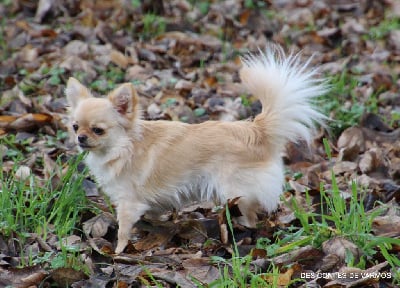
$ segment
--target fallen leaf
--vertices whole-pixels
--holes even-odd
[[[152,275],[157,279],[161,279],[173,285],[176,285],[182,287],[193,288],[197,287],[194,283],[186,279],[185,275],[178,271],[161,270],[157,269],[149,269],[151,274]]]
[[[0,266],[0,285],[3,287],[7,287],[11,286],[17,288],[28,288],[34,286],[40,285],[41,281],[47,276],[47,272],[39,266],[29,266],[22,268],[11,268],[5,269]]]
[[[291,251],[275,257],[270,260],[277,265],[287,265],[290,263],[301,263],[305,265],[315,264],[318,260],[322,258],[323,254],[321,251],[315,248],[310,245],[306,245],[308,246],[300,247]]]
[[[105,236],[109,231],[110,230],[116,230],[117,224],[115,219],[110,213],[104,212],[94,217],[83,223],[83,230],[87,236],[88,235],[89,235],[94,238],[100,238]]]
[[[322,248],[323,252],[327,255],[333,254],[339,257],[339,258],[343,263],[347,257],[347,253],[351,253],[351,254],[354,258],[356,264],[359,260],[359,259],[362,254],[360,249],[352,242],[343,237],[336,237],[326,241],[322,244]]]
[[[194,258],[190,259],[187,259],[182,262],[182,266],[185,268],[186,272],[186,277],[192,277],[197,280],[204,284],[207,284],[218,279],[220,277],[219,272],[217,268],[210,264],[210,260],[207,258]]]
[[[0,127],[4,128],[10,125],[10,123],[14,122],[17,118],[17,116],[1,115],[0,116]]]
[[[70,56],[75,56],[84,58],[88,56],[89,52],[89,45],[86,43],[80,40],[72,40],[63,48],[64,54]]]
[[[168,233],[160,233],[156,234],[156,233],[149,234],[145,237],[133,243],[133,247],[138,251],[144,251],[157,247],[164,247],[168,242],[174,235],[176,233],[172,232],[170,234]]]
[[[353,267],[344,267],[340,269],[337,273],[332,273],[335,279],[327,283],[324,287],[337,287],[337,285],[348,287],[361,287],[366,287],[369,285],[373,285],[381,279],[380,275],[387,275],[388,278],[389,273],[383,273],[381,274],[378,272],[389,264],[385,261],[365,270]]]
[[[22,166],[19,166],[15,173],[16,180],[17,179],[23,181],[24,181],[30,176],[32,172],[30,168],[30,167],[24,165],[20,165]]]
[[[357,163],[349,161],[339,161],[333,165],[333,171],[335,174],[336,175],[342,174],[346,172],[353,172],[355,171],[357,167]]]
[[[279,273],[278,275],[261,275],[261,278],[265,280],[267,282],[271,284],[273,284],[272,283],[277,285],[280,287],[286,287],[290,284],[292,279],[292,275],[295,273],[296,269],[298,269],[297,265],[294,265],[294,266],[288,269],[283,273]]]
[[[116,50],[113,49],[110,54],[110,58],[111,62],[124,69],[128,68],[127,67],[130,63],[131,62],[129,58],[120,52]]]
[[[383,237],[387,237],[398,238],[400,235],[400,216],[395,215],[391,215],[389,216],[379,216],[375,217],[372,223],[372,228],[375,235],[378,235]]]
[[[359,153],[365,152],[365,140],[363,131],[357,127],[352,127],[345,130],[340,136],[337,142],[337,146],[340,152],[339,160],[354,160],[358,157]]]
[[[42,113],[43,114],[38,114],[28,113],[16,118],[13,122],[8,123],[8,125],[3,128],[8,129],[20,131],[28,131],[32,129],[40,127],[46,124],[50,124],[53,118],[51,115]]]
[[[86,274],[81,271],[76,270],[72,268],[58,268],[50,272],[50,277],[56,282],[59,287],[66,287],[71,285],[72,283],[83,280],[88,278]]]

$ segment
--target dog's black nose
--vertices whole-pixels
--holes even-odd
[[[86,142],[88,137],[86,136],[88,135],[82,134],[80,135],[78,135],[78,142],[81,143],[85,143]]]

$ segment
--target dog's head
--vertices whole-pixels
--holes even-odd
[[[70,108],[70,124],[75,136],[75,141],[82,150],[87,150],[95,152],[102,152],[107,153],[107,151],[118,146],[118,142],[129,137],[129,133],[133,133],[134,128],[139,117],[138,106],[138,98],[137,93],[132,84],[126,83],[113,90],[106,98],[97,98],[93,97],[89,90],[76,79],[71,77],[68,81],[65,92]]]

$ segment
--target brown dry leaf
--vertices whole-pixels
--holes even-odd
[[[159,92],[155,97],[156,101],[167,106],[184,106],[185,102],[185,98],[180,95],[175,91],[171,89],[165,89]],[[170,71],[164,71],[167,72],[167,78],[171,76],[168,76]],[[161,78],[163,78],[160,73],[157,74]]]
[[[43,171],[44,179],[47,180],[51,179],[52,188],[53,187],[57,187],[58,184],[60,184],[60,180],[62,175],[60,175],[60,170],[58,166],[57,168],[57,164],[47,153],[43,153]]]
[[[88,278],[86,274],[81,271],[76,270],[72,268],[57,268],[50,273],[50,275],[55,282],[60,286],[58,287],[66,287],[71,285],[72,283],[83,280]]]
[[[384,172],[388,170],[389,163],[388,162],[385,158],[385,153],[381,148],[377,147],[370,149],[363,154],[360,158],[359,164],[358,164],[360,169],[362,173],[368,174],[375,171],[380,172]]]
[[[339,257],[343,263],[346,258],[347,253],[351,253],[354,257],[356,264],[358,260],[362,254],[360,249],[352,242],[343,237],[336,237],[326,241],[322,244],[322,248],[323,252],[327,255],[333,254]]]
[[[164,114],[161,109],[160,106],[155,103],[151,103],[147,108],[147,112],[146,110],[149,119],[159,119],[163,117],[164,115]]]
[[[325,160],[317,154],[317,151],[313,151],[313,147],[308,147],[306,143],[303,142],[293,143],[292,142],[287,144],[284,154],[285,163],[288,165],[292,165],[297,164],[301,166],[310,166],[314,163],[319,162]],[[297,165],[295,169],[298,169]]]
[[[227,229],[227,224],[223,223],[221,224],[220,225],[220,235],[221,243],[224,244],[228,244],[229,236],[228,227]]]
[[[89,179],[84,179],[82,183],[83,188],[87,197],[93,197],[91,198],[95,200],[97,199],[95,198],[100,196],[99,190],[96,184],[96,183]],[[104,208],[98,207],[105,211],[109,210],[106,208],[102,209]]]
[[[177,235],[182,238],[190,240],[196,242],[202,243],[206,240],[207,234],[207,230],[205,226],[203,221],[196,219],[185,219],[178,222],[178,230]]]
[[[14,88],[18,94],[18,99],[27,107],[31,107],[32,105],[32,100],[24,95],[23,91],[17,88]],[[27,57],[26,61],[31,62],[36,58],[37,58],[37,49],[29,49],[29,52],[26,52],[30,55],[25,55],[26,59]]]
[[[393,144],[397,142],[400,136],[400,129],[398,129],[388,132],[382,132],[378,131],[368,128],[362,128],[362,131],[364,134],[365,139],[367,148],[371,148],[375,146],[373,145],[387,143]]]
[[[128,68],[127,67],[130,63],[131,62],[129,58],[120,52],[116,50],[113,49],[110,54],[110,58],[111,62],[124,69]]]
[[[88,56],[89,52],[89,45],[86,43],[82,41],[78,40],[72,40],[63,48],[64,54],[69,56],[86,57]]]
[[[15,21],[17,22],[15,23],[17,27],[25,31],[30,31],[32,30],[31,25],[27,22],[23,20],[17,20],[19,21]]]
[[[374,74],[373,77],[372,85],[375,90],[386,91],[391,89],[394,81],[393,81],[391,73],[379,71]],[[396,46],[398,42],[400,46],[400,44],[398,41],[395,45]],[[398,36],[400,36],[400,33],[398,33]]]
[[[23,165],[22,165],[18,167],[14,174],[16,178],[16,179],[24,181],[32,174],[31,168],[27,166]]]
[[[129,284],[123,281],[118,281],[117,288],[128,288],[129,286],[127,285]]]
[[[75,249],[74,250],[83,252],[84,251],[87,249],[87,245],[86,242],[83,242],[80,236],[74,235],[70,235],[70,236],[60,239],[60,243],[59,241],[56,246],[58,250],[62,250],[62,247],[72,247]]]
[[[209,76],[205,78],[203,82],[206,86],[206,87],[210,88],[211,87],[215,87],[217,85],[218,81],[218,79],[214,76]]]
[[[345,130],[340,136],[337,142],[337,146],[340,152],[339,157],[340,160],[354,160],[361,153],[365,151],[365,141],[364,134],[361,128],[357,127],[352,127]]]
[[[394,129],[384,122],[380,116],[373,113],[366,113],[368,114],[364,114],[360,121],[362,126],[369,129],[376,131],[382,132],[389,133]]]
[[[5,287],[26,288],[34,286],[39,285],[43,279],[47,276],[47,272],[40,267],[36,266],[20,268],[11,268],[5,269],[0,266],[0,287]]]
[[[297,182],[298,181],[289,180],[289,184],[292,189],[298,194],[303,193],[309,190],[309,188],[308,187]]]
[[[395,215],[392,215],[388,216],[378,216],[373,220],[372,224],[372,228],[375,235],[385,237],[389,237],[396,238],[400,237],[400,216]]]
[[[244,11],[240,14],[239,21],[242,25],[246,25],[249,19],[251,12],[251,10],[246,10]]]
[[[315,263],[320,259],[322,258],[323,254],[320,250],[315,248],[310,245],[307,245],[283,254],[272,258],[272,262],[278,265],[288,265],[295,262],[297,263],[310,264]]]
[[[9,123],[9,124],[4,128],[14,130],[21,131],[32,130],[30,129],[41,127],[47,124],[50,124],[53,119],[52,115],[42,113],[38,114],[29,113],[21,116],[15,119],[15,121]]]
[[[180,271],[175,271],[156,269],[149,269],[149,271],[156,279],[160,279],[165,281],[175,286],[175,285],[179,287],[196,288],[197,286],[192,282],[186,279],[185,274]]]
[[[277,281],[276,279],[276,275],[261,275],[261,278],[265,280],[266,282],[271,283],[275,283],[279,286],[277,287],[287,287],[291,282],[293,274],[297,271],[300,271],[301,269],[302,268],[298,265],[294,265],[288,269],[287,270],[287,271],[283,273],[279,273]]]
[[[168,242],[174,235],[175,233],[171,231],[171,233],[153,233],[149,234],[145,237],[133,243],[133,247],[138,251],[144,251],[149,250],[156,247],[164,247]]]
[[[0,116],[0,127],[4,128],[7,127],[18,118],[17,116],[1,115]]]
[[[353,18],[348,18],[343,25],[342,24],[341,30],[344,35],[354,34],[354,33],[358,34],[362,34],[365,33],[365,29],[363,24],[359,22],[358,21],[357,19]]]
[[[55,38],[59,35],[58,34],[55,30],[51,29],[44,29],[40,30],[39,34],[41,35],[37,37],[42,37]]]
[[[190,91],[195,87],[194,83],[192,81],[188,81],[183,79],[180,80],[179,79],[175,85],[175,89],[179,90],[183,90]]]
[[[80,58],[80,57],[73,55],[69,56],[66,56],[62,62],[59,65],[60,68],[63,68],[68,71],[75,72],[84,72],[86,77],[87,81],[92,81],[97,75],[97,73],[94,67],[93,63],[90,62]]]
[[[357,168],[357,163],[349,161],[341,161],[335,163],[332,168],[335,175],[343,174],[347,172],[351,172],[350,173],[354,172]]]
[[[130,265],[119,263],[118,263],[112,268],[108,269],[107,274],[111,276],[112,273],[119,275],[119,279],[118,284],[119,286],[121,282],[121,287],[132,287],[127,284],[134,282],[132,281],[136,281],[137,277],[146,272],[142,271],[145,269],[142,265]]]
[[[293,213],[293,208],[291,208],[284,206],[285,207],[280,210],[283,210],[279,214],[277,218],[279,224],[285,225],[289,224],[297,219],[294,212]],[[289,202],[293,195],[290,193],[285,193],[285,199],[286,203],[291,203]]]
[[[125,77],[125,81],[130,81],[134,80],[145,81],[153,75],[153,69],[152,69],[148,67],[143,67],[140,65],[137,64],[133,66],[128,68]]]
[[[96,251],[103,255],[110,255],[114,253],[114,251],[111,243],[101,238],[97,239],[89,240],[89,243],[92,248]],[[100,249],[99,251],[98,247],[100,247]],[[94,248],[95,246],[96,248]]]
[[[3,159],[9,149],[6,145],[0,144],[0,159]]]
[[[109,230],[115,231],[116,229],[117,224],[115,219],[111,214],[107,212],[104,212],[94,217],[83,223],[83,230],[88,237],[89,235],[94,238],[99,238],[103,237],[107,234]]]
[[[218,215],[218,219],[220,234],[221,242],[224,244],[228,244],[229,240],[229,236],[230,232],[228,231],[228,227],[226,215],[226,206],[224,206],[221,210]],[[229,211],[231,217],[238,217],[242,216],[242,214],[238,206],[238,201],[239,201],[241,197],[235,197],[237,198],[229,199],[227,204]]]
[[[266,250],[264,249],[253,248],[250,253],[250,255],[254,258],[252,259],[257,258],[265,258],[267,255]]]
[[[39,52],[37,48],[33,48],[32,46],[28,45],[21,50],[18,56],[21,61],[26,62],[33,62],[37,60],[38,56],[38,52]]]
[[[379,281],[384,278],[379,276],[379,271],[384,268],[389,264],[385,261],[365,270],[353,267],[344,267],[339,270],[338,273],[333,273],[334,276],[336,276],[336,279],[328,283],[323,287],[338,287],[339,284],[341,288],[342,287],[366,287],[369,285],[373,285]],[[386,275],[390,275],[387,272]]]
[[[333,254],[328,254],[322,258],[322,261],[320,267],[319,267],[321,271],[325,272],[327,271],[331,271],[337,267],[341,266],[342,265],[342,261],[337,255]]]
[[[182,262],[182,266],[185,268],[187,277],[193,277],[202,283],[206,283],[207,284],[213,281],[218,279],[220,277],[219,270],[215,267],[212,265],[210,265],[210,260],[207,258],[190,258],[192,259],[187,259]]]
[[[395,50],[400,51],[400,43],[399,39],[400,35],[400,31],[398,30],[394,30],[390,32],[389,37],[389,43],[392,47]]]

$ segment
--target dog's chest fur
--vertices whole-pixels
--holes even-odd
[[[125,199],[132,198],[132,182],[135,176],[133,174],[131,179],[128,180],[124,173],[124,166],[130,161],[126,158],[124,158],[109,160],[109,155],[95,155],[94,153],[90,152],[86,158],[85,161],[88,166],[90,170],[92,175],[95,177],[97,182],[103,190],[110,198],[113,203],[118,203],[121,199]]]

